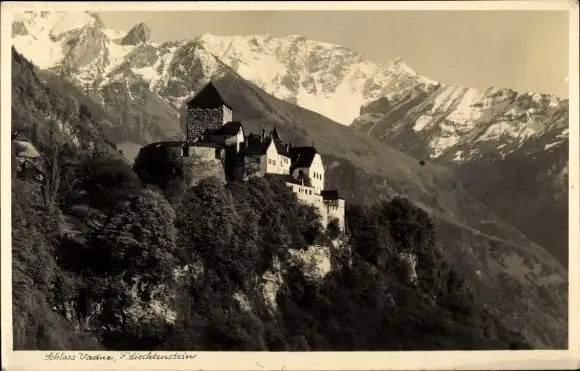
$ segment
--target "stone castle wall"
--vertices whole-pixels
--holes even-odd
[[[339,224],[340,229],[343,231],[345,230],[345,200],[337,200],[333,202],[327,202],[326,204],[328,212],[328,222],[332,221],[333,219],[337,219]]]
[[[195,186],[203,179],[210,177],[214,177],[225,183],[226,181],[225,170],[224,166],[225,156],[224,150],[210,147],[189,146],[189,157],[183,157],[183,166],[184,176],[187,181],[187,186]]]
[[[185,182],[186,187],[194,186],[201,180],[208,177],[214,177],[225,182],[226,181],[224,164],[225,160],[225,151],[220,148],[216,148],[212,146],[198,146],[188,145],[184,142],[162,142],[154,144],[152,148],[154,156],[165,156],[168,151],[178,161],[182,176]],[[173,171],[173,169],[164,169],[168,171]]]
[[[224,114],[224,107],[222,106],[213,108],[209,108],[187,107],[187,122],[186,131],[187,141],[191,143],[197,139],[206,129],[217,129],[225,124],[224,120],[228,118]]]

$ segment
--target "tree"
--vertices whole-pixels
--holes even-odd
[[[177,225],[180,231],[180,244],[190,250],[200,254],[205,262],[219,275],[230,277],[235,283],[242,284],[247,269],[255,263],[256,247],[251,241],[256,240],[255,236],[245,241],[239,238],[245,234],[242,230],[251,231],[253,226],[248,227],[238,214],[236,210],[234,200],[229,192],[217,178],[207,178],[200,181],[198,185],[189,189],[185,195],[182,204],[178,209]]]
[[[51,208],[55,207],[58,195],[60,179],[59,160],[59,146],[56,137],[56,123],[53,119],[48,121],[49,131],[49,138],[48,147],[44,159],[46,170],[46,180],[43,185],[44,199],[47,207]]]
[[[328,224],[327,229],[327,233],[329,237],[333,240],[337,238],[341,233],[339,222],[340,221],[336,218],[332,218]]]
[[[78,168],[77,172],[79,180],[79,190],[84,192],[90,208],[94,208],[102,211],[106,213],[110,212],[116,204],[139,192],[141,185],[137,177],[125,160],[119,157],[115,158],[99,152],[86,156]]]
[[[157,186],[162,190],[164,194],[171,202],[176,203],[180,201],[184,193],[188,183],[186,176],[192,174],[185,174],[183,161],[172,148],[162,145],[160,146],[147,146],[142,148],[136,158],[133,167],[134,172],[136,173],[143,183]]]
[[[174,225],[175,215],[174,211],[162,195],[150,189],[144,189],[135,196],[117,206],[112,216],[102,230],[93,233],[91,240],[95,261],[104,264],[96,268],[102,273],[110,276],[124,272],[124,277],[128,279],[137,275],[154,285],[171,278],[175,262],[176,236],[176,230]]]

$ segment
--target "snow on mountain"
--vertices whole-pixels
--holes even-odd
[[[563,137],[567,138],[568,116],[568,100],[545,94],[529,93],[520,93],[509,89],[491,88],[482,90],[457,87],[441,84],[426,91],[418,91],[396,97],[387,97],[363,107],[361,114],[353,123],[354,127],[383,140],[401,150],[421,158],[426,157],[446,161],[463,162],[489,154],[494,154],[493,158],[502,158],[506,155],[522,148],[526,142],[535,138]]]
[[[133,28],[131,42],[127,42],[128,33],[107,29],[96,15],[88,13],[54,12],[27,12],[16,17],[13,26],[14,44],[17,50],[41,68],[50,69],[70,79],[82,88],[93,89],[104,103],[106,90],[118,94],[123,90],[130,101],[145,102],[136,98],[144,88],[176,113],[184,101],[194,93],[213,76],[228,67],[272,95],[323,115],[345,125],[351,124],[375,137],[382,138],[396,147],[418,156],[460,162],[494,149],[501,157],[521,147],[526,140],[543,135],[554,128],[554,122],[559,122],[556,135],[564,135],[563,116],[569,102],[553,96],[530,93],[519,93],[508,89],[492,88],[480,90],[444,85],[420,75],[400,59],[379,65],[343,46],[309,40],[299,35],[276,38],[269,35],[231,36],[201,35],[194,40],[160,43],[150,42],[148,27],[140,23]],[[488,143],[503,142],[492,148]]]
[[[62,39],[65,34],[87,27],[100,27],[102,23],[96,15],[85,12],[27,12],[15,14],[13,25],[13,45],[24,55],[34,56],[33,62],[41,68],[46,69],[54,67],[64,59],[66,55],[66,45],[63,45]]]
[[[283,38],[274,38],[268,35],[236,36],[223,37],[205,34],[197,38],[203,47],[242,76],[276,97],[290,102],[324,115],[340,123],[347,125],[360,115],[360,107],[383,94],[394,94],[412,82],[426,85],[435,83],[421,77],[401,60],[379,66],[367,60],[361,55],[341,46],[309,40],[301,36],[293,35]]]
[[[428,86],[436,83],[421,77],[401,60],[377,66],[360,55],[342,46],[308,40],[295,34],[284,38],[276,38],[266,35],[240,36],[218,36],[203,34],[192,41],[245,78],[275,96],[322,114],[340,123],[348,125],[359,115],[361,106],[385,94],[395,95],[412,85],[422,84]],[[121,38],[128,35],[105,28],[95,15],[82,13],[78,15],[64,12],[55,12],[47,14],[27,13],[19,16],[16,20],[14,43],[17,50],[42,68],[56,68],[70,59],[68,53],[68,42],[101,43],[105,52],[95,52],[87,57],[97,60],[91,68],[88,62],[67,73],[72,76],[79,74],[83,85],[91,78],[101,84],[107,80],[107,75],[119,67],[131,56],[134,49],[145,44],[157,49],[157,57],[164,56],[166,64],[179,47],[184,48],[189,42],[178,43],[169,49],[166,43],[161,45],[145,41],[134,45],[122,45]],[[144,73],[152,86],[163,88],[172,77],[162,75],[163,71],[149,65],[154,70]],[[83,34],[80,29],[100,28],[100,35],[93,35],[92,40],[83,40],[92,37]],[[65,32],[77,31],[77,35],[66,38],[58,37]],[[147,51],[151,65],[157,62],[151,51]],[[40,44],[49,49],[49,53],[38,53]],[[172,97],[172,103],[179,101]],[[17,32],[17,28],[26,30]]]

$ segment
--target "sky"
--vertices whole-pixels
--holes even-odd
[[[269,34],[275,37],[297,34],[309,39],[342,45],[360,53],[377,64],[388,62],[400,57],[419,74],[446,84],[483,89],[493,86],[533,92],[554,94],[564,98],[568,98],[568,13],[564,11],[414,11],[389,10],[385,11],[237,11],[121,12],[98,12],[108,28],[128,30],[141,21],[150,27],[152,41],[192,39],[203,33],[221,36],[263,34]]]

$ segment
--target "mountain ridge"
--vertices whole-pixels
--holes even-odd
[[[91,35],[84,35],[87,55],[82,57],[64,53],[67,48],[62,48],[62,60],[53,60],[51,66],[38,62],[31,49],[25,35],[16,35],[14,46],[42,68],[63,70],[63,64],[71,71],[62,71],[68,76],[75,75],[77,85],[90,85],[101,90],[111,82],[127,76],[121,70],[129,68],[134,78],[149,84],[150,89],[164,92],[163,99],[176,111],[187,97],[196,91],[192,89],[173,91],[172,81],[181,77],[179,71],[167,69],[174,59],[181,59],[184,52],[196,45],[250,81],[274,96],[322,114],[346,126],[353,122],[359,127],[363,121],[375,122],[379,119],[369,107],[386,98],[392,105],[405,101],[405,97],[438,93],[436,104],[447,110],[458,98],[467,97],[452,114],[460,125],[450,132],[445,130],[430,142],[428,157],[438,158],[458,141],[457,132],[466,131],[460,127],[467,117],[481,114],[475,105],[486,105],[498,95],[510,95],[525,96],[531,93],[498,88],[477,89],[458,87],[438,82],[419,75],[399,58],[382,64],[376,64],[350,49],[338,45],[310,40],[298,35],[276,38],[266,35],[234,36],[217,36],[206,33],[185,41],[172,41],[161,43],[147,41],[132,45],[120,45],[120,40],[127,32],[107,29],[102,22],[94,21],[89,17],[85,22],[69,33],[69,38],[78,38],[79,29],[96,27],[101,31]],[[539,94],[540,99],[546,101],[548,105],[567,105],[567,100],[548,94]],[[495,135],[511,134],[514,130],[508,125],[493,127]],[[525,140],[530,128],[526,126],[516,133]],[[462,157],[455,153],[446,156],[460,161]],[[67,40],[57,40],[51,44],[67,44]],[[422,118],[420,125],[427,125],[428,118]],[[517,111],[512,114],[518,116],[530,114]],[[126,67],[125,60],[138,65]],[[199,57],[211,64],[207,57]],[[33,24],[32,19],[23,26]],[[497,104],[492,109],[501,109]]]

